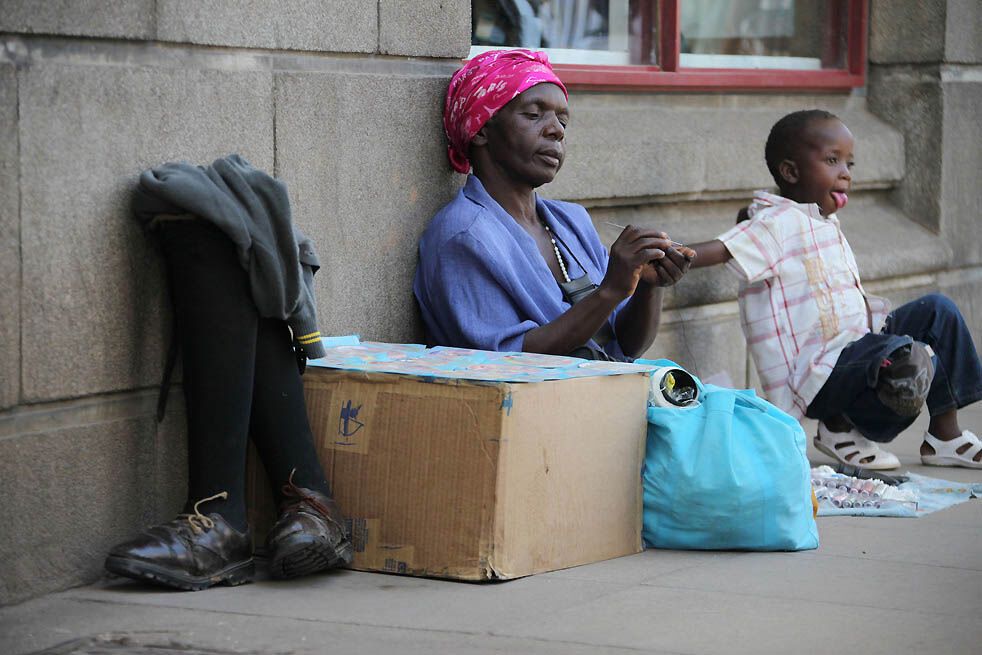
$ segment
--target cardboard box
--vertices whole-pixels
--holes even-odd
[[[306,400],[317,449],[340,506],[349,519],[356,552],[353,568],[475,581],[519,577],[640,552],[642,511],[640,473],[646,430],[647,375],[633,370],[625,374],[519,383],[432,377],[386,372],[310,367],[304,377]],[[272,507],[263,472],[252,462],[253,524],[270,524]]]

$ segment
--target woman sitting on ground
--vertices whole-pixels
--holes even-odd
[[[586,210],[580,205],[540,198],[535,189],[553,180],[564,162],[569,111],[565,86],[553,72],[545,53],[514,50],[487,52],[469,61],[451,80],[443,114],[451,164],[460,173],[471,173],[458,196],[438,212],[420,240],[420,261],[413,286],[431,344],[501,351],[521,351],[628,361],[643,354],[655,340],[660,318],[663,287],[675,284],[687,272],[693,253],[682,246],[675,250],[666,233],[628,225],[612,245],[608,256]]]

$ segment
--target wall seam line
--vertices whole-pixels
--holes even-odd
[[[20,83],[21,79],[21,67],[15,64],[14,69],[15,116],[16,128],[14,132],[16,140],[16,157],[17,173],[16,177],[17,193],[17,249],[18,267],[17,290],[17,329],[18,351],[17,363],[18,369],[16,406],[21,404],[25,395],[24,362],[24,267],[23,245],[24,237],[23,212],[23,175],[21,103]]]
[[[8,409],[0,417],[0,443],[32,434],[58,431],[62,429],[98,425],[133,419],[155,420],[157,391],[152,389],[141,389],[134,391],[113,392],[74,399],[56,400]]]
[[[151,27],[152,33],[152,37],[155,42],[160,42],[159,23],[160,4],[158,0],[154,0],[153,7],[153,23]]]
[[[276,70],[271,70],[271,92],[272,114],[272,147],[273,177],[279,179],[281,175],[279,166],[277,141],[278,133],[278,78]]]

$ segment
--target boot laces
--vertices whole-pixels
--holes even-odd
[[[284,503],[283,511],[292,510],[297,510],[305,503],[323,516],[323,518],[333,524],[344,534],[345,532],[344,528],[337,520],[333,518],[331,511],[319,499],[308,493],[302,488],[298,486],[292,481],[297,468],[294,468],[291,472],[287,483],[282,486],[281,492],[287,500]]]
[[[178,519],[185,519],[190,526],[191,530],[196,534],[201,534],[206,530],[213,528],[215,524],[214,520],[199,511],[199,506],[203,503],[218,499],[228,499],[228,492],[224,491],[209,497],[198,500],[193,507],[193,513],[183,514],[178,515]]]

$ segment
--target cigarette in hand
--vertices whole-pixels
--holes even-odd
[[[622,230],[626,229],[626,226],[619,225],[610,221],[603,221],[608,225]],[[685,247],[684,244],[680,243],[676,241],[670,241],[671,245],[675,247]]]

